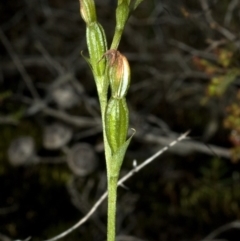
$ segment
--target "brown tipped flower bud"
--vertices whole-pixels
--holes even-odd
[[[113,49],[112,50],[108,50],[105,54],[109,62],[108,71],[108,77],[110,81],[110,84],[112,92],[112,97],[120,99],[126,96],[127,92],[130,82],[130,69],[129,64],[127,58],[118,51]]]
[[[86,23],[87,24],[91,24],[92,22],[96,22],[97,20],[95,6],[95,4],[93,0],[79,0],[80,2],[80,12],[83,19]]]

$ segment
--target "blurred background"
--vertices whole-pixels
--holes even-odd
[[[239,241],[240,225],[240,134],[240,0],[167,0],[145,0],[131,16],[126,27],[119,50],[128,57],[132,70],[132,79],[127,98],[130,111],[130,126],[137,131],[132,141],[122,168],[122,175],[133,168],[133,159],[139,164],[183,133],[191,129],[190,138],[178,144],[126,182],[127,189],[119,188],[117,227],[118,241],[195,241],[206,240]],[[0,240],[8,241],[30,237],[34,240],[48,239],[68,229],[86,214],[106,189],[106,177],[99,109],[95,86],[89,66],[79,52],[87,56],[85,33],[85,25],[79,14],[79,2],[75,0],[35,0],[13,1],[1,0],[0,9]],[[91,218],[81,227],[61,240],[106,240],[106,202],[104,202]],[[111,42],[114,30],[116,1],[96,0],[98,19],[106,31],[108,42]]]

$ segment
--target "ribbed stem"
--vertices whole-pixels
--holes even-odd
[[[110,50],[111,49],[118,49],[118,46],[120,42],[122,36],[123,30],[124,29],[115,29],[115,32],[111,46]]]
[[[108,180],[108,216],[107,235],[107,241],[115,241],[115,237],[116,233],[115,229],[116,225],[116,209],[117,191],[117,177],[109,177]]]

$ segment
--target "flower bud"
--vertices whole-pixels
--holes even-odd
[[[106,127],[106,134],[108,141],[108,142],[113,153],[114,153],[125,143],[127,135],[128,127],[128,110],[125,98],[119,99],[111,98],[108,103],[105,114],[106,124],[105,129]]]
[[[129,11],[128,2],[125,0],[123,1],[117,6],[116,11],[116,29],[122,30],[123,28],[124,30],[124,27],[128,18],[129,14]]]
[[[107,47],[106,37],[105,34],[104,30],[101,25],[97,22],[95,22],[90,25],[87,25],[87,34],[86,32],[87,38],[87,44],[90,57],[90,62],[93,69],[94,74],[97,76],[101,76],[104,74],[105,68],[105,64],[106,64],[105,60],[99,61],[102,57],[106,51]]]
[[[107,56],[109,66],[108,67],[108,77],[110,81],[110,84],[113,98],[117,98],[119,99],[125,97],[130,83],[130,69],[128,61],[126,57],[122,55],[119,51],[115,50],[111,49],[113,50],[108,50],[105,54],[106,58]]]
[[[83,19],[86,23],[87,24],[92,24],[90,23],[95,22],[97,21],[95,5],[94,0],[79,0],[80,2],[80,12]]]

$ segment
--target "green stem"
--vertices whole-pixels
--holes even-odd
[[[108,217],[107,236],[107,241],[115,241],[115,237],[116,233],[115,234],[116,220],[116,209],[117,191],[117,183],[118,177],[112,176],[111,175],[108,179]]]
[[[104,75],[102,76],[93,76],[95,77],[95,81],[96,83],[97,89],[100,105],[101,114],[103,130],[103,134],[105,135],[105,112],[107,104],[107,96],[108,86],[104,85],[106,86],[103,85],[104,81]],[[104,144],[105,146],[105,141]]]
[[[107,168],[108,184],[108,209],[107,230],[107,241],[115,241],[115,237],[116,233],[115,234],[116,220],[116,210],[117,190],[117,185],[118,177],[113,176],[112,178],[111,173],[111,163],[112,161],[110,148],[108,145],[105,128],[105,113],[107,102],[107,94],[105,93],[106,94],[99,95],[100,104],[102,117],[103,131],[104,144],[106,163]]]
[[[118,177],[112,176],[111,175],[111,165],[112,161],[110,148],[108,145],[106,134],[105,125],[105,112],[107,104],[107,92],[103,91],[99,96],[100,105],[102,118],[103,134],[104,140],[104,144],[106,163],[107,168],[108,184],[108,218],[107,223],[108,221],[107,228],[107,241],[115,241],[115,237],[116,215],[116,210],[117,190],[117,185]],[[103,90],[107,90],[107,88],[103,88]]]
[[[103,134],[104,146],[105,157],[106,161],[107,172],[108,176],[111,172],[110,170],[111,166],[111,157],[112,155],[110,147],[108,144],[107,138],[106,135],[106,131],[105,124],[106,126],[105,117],[105,113],[107,105],[107,100],[108,84],[105,82],[104,81],[105,76],[96,76],[96,83],[105,83],[105,86],[97,84],[97,87],[100,105],[102,121]]]
[[[118,49],[119,44],[122,36],[123,30],[124,29],[116,29],[114,35],[113,40],[111,46],[110,50],[111,49]]]

